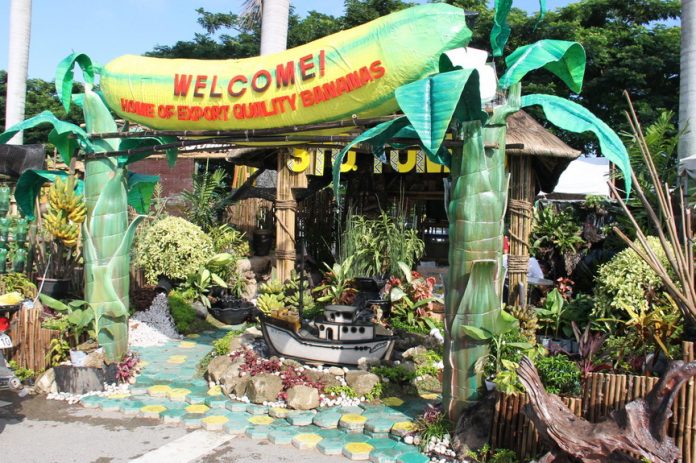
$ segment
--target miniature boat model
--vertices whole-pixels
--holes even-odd
[[[264,337],[270,348],[281,356],[326,364],[345,365],[357,365],[360,359],[380,360],[390,357],[394,344],[394,336],[376,333],[374,323],[356,320],[356,306],[327,306],[324,317],[298,329],[297,325],[276,317],[261,317],[261,326]]]

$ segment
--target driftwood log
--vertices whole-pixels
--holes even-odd
[[[641,457],[653,463],[674,463],[679,457],[679,450],[666,432],[667,422],[671,415],[671,405],[676,394],[685,381],[696,375],[696,363],[673,362],[669,369],[645,398],[631,401],[622,409],[612,412],[610,418],[598,423],[592,423],[575,415],[566,407],[558,396],[546,392],[535,367],[528,358],[523,358],[517,373],[529,396],[529,402],[525,408],[525,413],[534,424],[542,442],[551,450],[540,459],[538,463],[563,462],[641,462]]]

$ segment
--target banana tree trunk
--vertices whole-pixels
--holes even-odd
[[[446,299],[445,340],[445,366],[443,382],[443,398],[450,420],[456,423],[462,411],[477,400],[481,380],[474,370],[476,360],[489,354],[487,342],[475,340],[465,336],[461,329],[462,325],[473,325],[495,333],[500,316],[503,278],[502,256],[504,224],[509,179],[505,167],[506,117],[519,108],[519,85],[511,91],[511,100],[508,105],[498,108],[484,128],[478,121],[463,123],[459,130],[458,139],[465,143],[461,151],[453,157],[451,168],[452,184],[449,208],[450,263]]]

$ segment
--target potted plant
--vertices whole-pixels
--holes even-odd
[[[567,309],[564,298],[557,288],[556,288],[548,294],[542,307],[536,309],[539,322],[544,328],[544,336],[540,339],[543,346],[548,348],[554,342],[563,350],[570,352],[572,343],[569,337],[573,333],[571,325],[566,316]],[[548,337],[550,332],[553,338]],[[563,334],[564,338],[560,337]]]
[[[240,324],[251,314],[251,310],[253,306],[249,301],[245,300],[243,296],[247,286],[247,281],[240,272],[236,271],[227,284],[227,292],[220,297],[215,306],[212,307],[211,312],[214,317],[225,324],[232,325]]]
[[[83,195],[75,193],[76,179],[72,175],[63,180],[59,176],[48,190],[47,196],[48,202],[46,211],[43,215],[42,228],[36,237],[35,258],[39,275],[38,280],[39,292],[55,298],[65,297],[70,291],[72,275],[76,264],[80,258],[80,249],[79,245],[81,225],[84,221],[86,216],[86,207]]]
[[[411,270],[409,266],[403,262],[398,263],[402,279],[392,275],[385,286],[385,295],[391,303],[391,308],[389,316],[392,324],[403,325],[414,328],[417,332],[427,333],[437,326],[435,322],[428,316],[434,304],[443,302],[438,298],[433,296],[433,289],[436,280],[432,277],[425,278],[419,273]]]

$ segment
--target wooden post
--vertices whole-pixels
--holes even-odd
[[[298,173],[292,171],[287,167],[289,155],[288,151],[284,150],[278,154],[278,170],[276,200],[276,266],[277,276],[280,281],[284,281],[290,277],[295,264],[296,257],[295,224],[297,205],[292,188],[307,188],[307,178],[304,172]]]
[[[530,156],[513,155],[508,157],[509,167],[511,178],[510,198],[508,206],[510,221],[509,235],[510,239],[510,246],[508,259],[509,294],[507,303],[511,305],[526,305],[527,297],[527,271],[530,250],[529,239],[532,230],[533,210],[533,203],[535,196],[535,179]],[[522,292],[518,291],[521,283]]]

